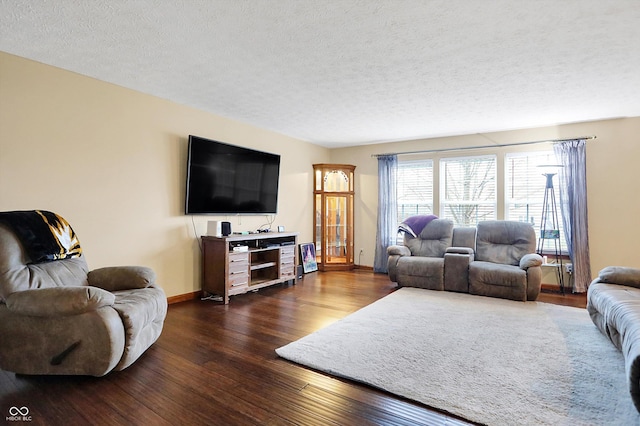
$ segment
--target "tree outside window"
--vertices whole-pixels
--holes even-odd
[[[441,188],[440,217],[452,219],[456,226],[475,226],[479,221],[495,219],[497,206],[496,185],[496,156],[475,156],[477,157],[454,158],[441,159],[440,164]]]

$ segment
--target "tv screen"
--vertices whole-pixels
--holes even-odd
[[[189,137],[185,210],[186,214],[216,214],[220,215],[239,214],[275,214],[277,210],[280,156],[275,154],[250,149],[191,135]]]

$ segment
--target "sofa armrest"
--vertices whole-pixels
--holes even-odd
[[[535,253],[531,253],[524,255],[521,259],[519,264],[520,268],[525,270],[531,267],[541,266],[543,262],[543,260],[541,256]]]
[[[595,281],[603,283],[623,285],[638,288],[640,288],[640,269],[631,267],[613,266],[608,266],[601,270]]]
[[[19,314],[33,316],[46,317],[76,315],[113,305],[116,297],[111,293],[99,288],[88,286],[71,286],[69,287],[58,287],[27,290],[13,293],[7,297],[5,302],[9,311]]]
[[[448,247],[445,253],[456,254],[461,254],[474,255],[474,250],[468,247]]]
[[[387,249],[387,255],[410,256],[411,252],[408,247],[404,246],[396,245],[392,245],[394,246],[389,246]]]
[[[88,273],[88,279],[89,285],[94,286],[109,291],[113,291],[133,289],[139,289],[148,287],[154,284],[156,277],[155,273],[151,268],[139,266],[119,266],[117,267],[107,267],[94,270]]]

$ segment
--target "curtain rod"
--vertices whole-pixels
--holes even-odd
[[[593,136],[589,136],[563,139],[556,139],[533,141],[521,142],[505,144],[499,144],[454,148],[436,149],[400,152],[380,154],[372,154],[372,157],[378,157],[388,155],[404,155],[426,153],[441,152],[458,151],[476,149],[495,148],[512,146],[536,144],[547,143],[554,143],[578,140],[592,140],[597,138],[594,134]]]

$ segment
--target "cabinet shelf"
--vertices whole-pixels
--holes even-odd
[[[265,287],[274,284],[278,283],[280,281],[268,279],[262,279],[258,278],[260,279],[253,279],[250,284],[249,286],[252,290],[256,288],[257,287]]]
[[[265,263],[251,264],[250,269],[250,270],[254,271],[253,270],[265,269],[266,268],[274,267],[278,264],[275,262],[263,262]]]

